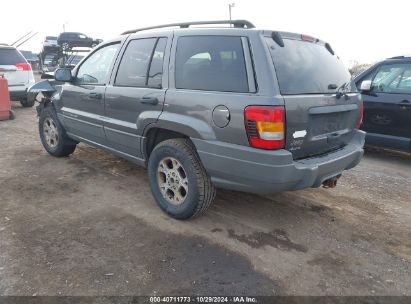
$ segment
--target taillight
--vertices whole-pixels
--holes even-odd
[[[285,111],[283,106],[248,106],[245,110],[245,121],[247,134],[249,142],[252,147],[270,150],[284,148],[285,142]]]
[[[30,64],[28,63],[18,63],[14,65],[20,70],[27,71],[33,70],[32,69],[32,68]]]
[[[313,37],[308,35],[303,35],[302,33],[301,38],[301,40],[311,42],[313,42],[317,39]]]
[[[360,117],[358,124],[358,128],[359,130],[361,126],[363,121],[364,115],[364,100],[362,100],[362,105]]]

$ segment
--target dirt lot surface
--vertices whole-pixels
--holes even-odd
[[[71,157],[58,159],[50,156],[43,150],[38,137],[35,109],[22,109],[15,103],[16,120],[0,123],[0,295],[153,295],[222,294],[243,295],[411,295],[411,156],[369,150],[360,165],[342,176],[336,189],[314,189],[263,196],[219,190],[216,202],[203,217],[183,222],[171,219],[161,212],[151,196],[145,170],[129,162],[81,143]]]

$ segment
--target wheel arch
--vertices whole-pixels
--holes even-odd
[[[165,140],[173,138],[195,138],[207,140],[211,140],[216,139],[215,133],[209,124],[206,122],[197,118],[179,114],[171,113],[162,113],[159,119],[155,122],[148,125],[144,131],[144,139],[142,142],[142,149],[145,159],[148,160],[151,152],[157,144]]]
[[[166,140],[176,138],[184,138],[189,139],[190,137],[183,133],[176,131],[159,127],[158,126],[154,126],[148,129],[146,133],[143,141],[142,142],[142,149],[144,157],[147,163],[150,155],[154,148],[160,143]]]

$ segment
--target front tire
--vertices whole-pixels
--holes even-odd
[[[69,138],[68,138],[64,129],[58,120],[57,115],[52,105],[44,108],[41,112],[39,119],[39,132],[41,141],[46,151],[50,154],[57,157],[62,157],[67,156],[73,153],[77,145]]]
[[[215,197],[216,191],[192,143],[187,139],[177,138],[167,140],[162,142],[155,147],[150,156],[148,164],[148,172],[151,189],[155,199],[160,208],[169,215],[174,218],[183,220],[198,216],[204,212],[212,203]]]

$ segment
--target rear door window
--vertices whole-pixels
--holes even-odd
[[[242,42],[241,37],[225,36],[188,36],[178,38],[176,57],[175,82],[176,88],[184,89],[214,91],[231,92],[238,92],[242,93],[249,92],[247,73]]]
[[[351,86],[350,81],[351,77],[349,72],[337,55],[332,55],[322,43],[316,43],[304,41],[296,39],[284,39],[284,47],[280,47],[272,38],[266,38],[267,43],[274,63],[280,90],[283,95],[306,94],[319,94],[335,92],[336,89],[329,89],[329,85],[339,87],[348,82],[346,91],[356,91],[355,85]]]
[[[14,65],[20,63],[26,63],[26,61],[25,59],[17,50],[13,49],[4,48],[0,48],[0,65]]]
[[[130,41],[122,57],[118,70],[114,84],[117,86],[140,87],[146,87],[161,88],[163,69],[163,61],[167,38],[144,38]]]

